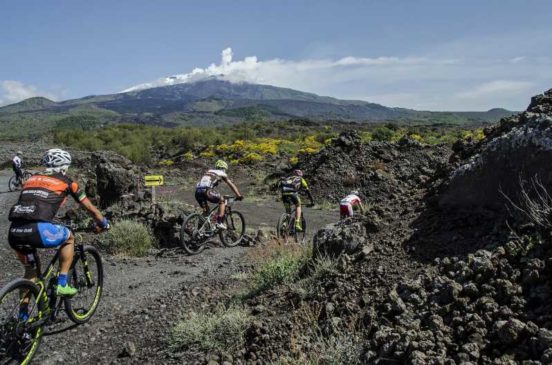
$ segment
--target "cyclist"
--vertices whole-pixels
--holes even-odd
[[[21,157],[22,153],[21,151],[17,151],[15,156],[13,157],[12,162],[12,168],[16,176],[17,181],[21,184],[22,184],[23,180],[22,166],[22,162]]]
[[[68,283],[67,276],[73,259],[74,249],[74,236],[68,228],[51,222],[69,194],[93,217],[97,225],[97,231],[108,229],[109,225],[108,221],[90,201],[75,182],[66,175],[67,170],[71,163],[71,157],[69,153],[60,149],[50,149],[43,155],[41,163],[46,167],[44,172],[31,176],[26,182],[17,202],[11,209],[9,213],[10,226],[8,237],[9,244],[16,252],[17,257],[24,266],[26,279],[34,280],[37,275],[36,268],[29,247],[38,248],[45,248],[60,247],[60,266],[57,280],[56,295],[61,296],[74,296],[78,291]],[[28,315],[26,303],[21,305],[20,316],[23,320]]]
[[[293,172],[292,176],[282,179],[278,184],[281,191],[282,197],[286,213],[291,214],[291,204],[295,205],[295,230],[300,233],[303,229],[301,222],[301,200],[299,194],[300,191],[304,190],[308,196],[312,207],[314,204],[313,198],[307,184],[306,180],[304,179],[302,170],[296,169]]]
[[[353,217],[354,213],[354,210],[359,209],[362,215],[364,212],[364,208],[362,204],[361,200],[359,196],[359,191],[353,190],[344,198],[340,202],[340,215],[342,219],[349,217]]]
[[[216,227],[223,230],[227,228],[223,221],[225,210],[225,200],[215,189],[220,182],[223,181],[227,184],[236,196],[236,200],[242,200],[243,198],[237,187],[228,177],[226,171],[228,168],[228,164],[222,160],[218,160],[215,164],[215,168],[207,171],[196,185],[195,198],[198,203],[203,210],[204,214],[208,214],[209,210],[208,202],[214,203],[219,205]]]

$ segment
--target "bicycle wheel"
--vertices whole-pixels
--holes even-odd
[[[10,283],[0,291],[0,364],[29,364],[38,349],[43,332],[41,324],[33,326],[33,323],[39,320],[42,316],[42,310],[43,304],[38,300],[40,291],[39,287],[31,281],[23,279],[17,279]],[[28,315],[27,319],[21,318],[20,313],[20,308],[23,301],[22,296],[28,300],[27,309]]]
[[[205,247],[205,243],[209,237],[205,232],[206,219],[200,214],[194,213],[187,217],[182,225],[180,233],[180,244],[188,254],[192,255],[197,254],[203,251]]]
[[[9,191],[16,191],[19,186],[18,180],[17,179],[15,175],[9,179],[9,181],[8,185]]]
[[[64,298],[65,304],[65,309],[69,318],[74,322],[78,324],[83,324],[90,320],[97,308],[100,301],[103,288],[103,266],[100,255],[94,246],[83,246],[82,253],[75,254],[75,260],[71,270],[68,276],[69,283],[79,291],[73,298]]]
[[[232,211],[225,214],[224,218],[224,222],[227,228],[228,229],[219,231],[220,239],[224,246],[229,247],[234,247],[239,244],[242,239],[245,232],[246,227],[244,218],[242,213],[236,211]]]
[[[293,212],[289,220],[289,226],[290,235],[294,237],[296,243],[304,244],[305,242],[306,231],[307,229],[306,222],[304,214],[305,213],[301,214],[301,224],[302,230],[298,232],[295,228],[295,212]]]
[[[286,213],[282,213],[279,218],[276,229],[277,235],[278,238],[286,240],[289,235],[289,227],[288,223],[289,215]]]

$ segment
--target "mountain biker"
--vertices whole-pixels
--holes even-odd
[[[313,206],[314,204],[313,198],[307,184],[306,180],[304,179],[302,170],[295,169],[292,174],[293,175],[281,180],[278,184],[282,195],[282,201],[284,204],[285,209],[288,214],[291,214],[291,204],[295,205],[295,230],[300,233],[303,229],[301,222],[301,200],[299,194],[300,191],[304,190],[307,194],[310,201],[310,205]]]
[[[17,151],[15,156],[13,157],[12,162],[12,168],[16,176],[17,182],[18,180],[21,184],[23,180],[22,165],[22,161],[21,159],[22,153],[21,151]]]
[[[208,214],[209,210],[208,202],[220,205],[217,218],[216,228],[224,230],[227,228],[223,221],[225,210],[225,200],[215,189],[220,182],[223,181],[227,184],[236,196],[236,200],[242,200],[243,198],[235,184],[229,179],[226,171],[228,168],[228,164],[222,160],[218,160],[215,164],[215,168],[207,171],[196,185],[195,198],[198,203],[203,210],[204,214]]]
[[[360,209],[362,215],[364,212],[364,208],[362,204],[361,200],[359,196],[359,191],[353,190],[344,198],[340,202],[340,215],[342,219],[349,217],[353,217],[354,213],[354,210]]]
[[[30,248],[51,248],[59,246],[60,266],[57,279],[56,294],[60,296],[74,296],[78,291],[68,283],[67,276],[73,259],[74,249],[74,236],[68,228],[51,222],[59,209],[64,203],[70,194],[96,221],[98,231],[109,229],[109,222],[89,200],[76,182],[65,175],[71,163],[71,157],[69,153],[60,149],[50,149],[43,156],[41,162],[46,168],[44,172],[31,176],[25,184],[17,202],[11,209],[9,213],[10,226],[8,237],[9,244],[16,252],[17,257],[25,268],[25,278],[34,281],[37,275],[36,268]],[[26,305],[24,304],[21,309],[20,316],[25,317]]]

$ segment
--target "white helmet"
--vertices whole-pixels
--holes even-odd
[[[352,190],[350,193],[350,195],[356,195],[358,196],[360,194],[358,190]]]
[[[71,163],[71,155],[66,151],[59,149],[50,149],[42,156],[41,164],[49,168],[68,167]]]
[[[16,156],[19,156],[23,154],[23,152],[19,150],[16,152]]]

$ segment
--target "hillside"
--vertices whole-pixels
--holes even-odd
[[[417,123],[452,123],[456,124],[492,122],[513,113],[503,109],[493,109],[487,112],[430,112],[399,108],[392,108],[364,101],[344,100],[274,86],[244,83],[234,83],[213,78],[207,80],[117,94],[93,96],[58,102],[54,102],[44,98],[33,98],[11,105],[0,108],[0,123],[11,123],[23,120],[40,119],[41,123],[84,112],[90,115],[102,114],[99,118],[107,122],[127,122],[170,126],[181,125],[210,125],[248,120],[268,120],[298,118],[306,118],[327,121],[345,121],[378,122],[387,121]],[[110,118],[104,118],[107,112]]]

